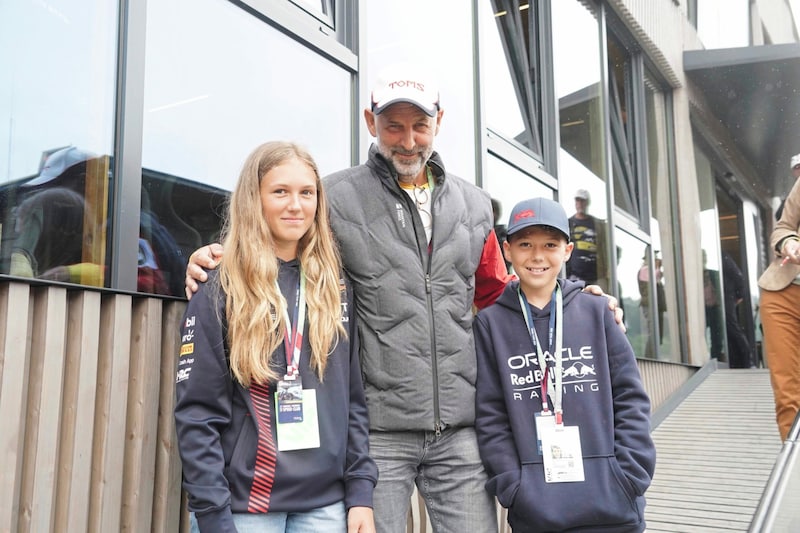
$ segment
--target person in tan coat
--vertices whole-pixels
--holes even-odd
[[[777,256],[758,280],[761,291],[761,316],[766,354],[775,401],[776,417],[782,441],[786,439],[800,407],[800,345],[797,341],[797,335],[800,330],[800,234],[800,180],[796,180],[785,201],[781,215],[771,234],[770,243]],[[800,162],[800,154],[792,158],[792,163]]]

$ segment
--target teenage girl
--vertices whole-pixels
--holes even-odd
[[[338,252],[328,222],[328,209],[316,164],[308,153],[294,143],[270,142],[258,147],[246,161],[231,197],[223,232],[225,254],[218,267],[189,302],[182,325],[182,342],[176,380],[177,399],[175,419],[193,531],[342,532],[373,533],[372,496],[378,470],[368,454],[368,419],[359,365],[355,315],[350,287],[343,276]]]

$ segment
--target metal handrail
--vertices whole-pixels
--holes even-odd
[[[777,458],[749,528],[749,533],[759,533],[773,531],[775,519],[781,509],[788,483],[791,478],[792,472],[795,467],[800,449],[797,442],[800,435],[800,412],[798,412],[788,435]]]

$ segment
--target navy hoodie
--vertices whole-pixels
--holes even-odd
[[[542,411],[541,382],[533,379],[540,364],[519,303],[517,281],[510,283],[495,304],[479,312],[474,323],[478,368],[476,406],[476,429],[481,457],[489,477],[487,488],[509,512],[508,520],[514,532],[550,532],[561,531],[638,533],[644,530],[644,494],[650,484],[655,465],[655,447],[650,435],[650,401],[644,389],[631,345],[617,323],[604,298],[581,292],[584,283],[560,280],[563,294],[563,418],[565,426],[579,426],[585,478],[583,482],[545,483],[543,458],[538,452],[534,414]],[[534,325],[539,339],[548,340],[549,306],[542,310],[532,306]],[[554,365],[546,350],[548,366]]]
[[[217,271],[211,271],[208,280],[189,302],[183,321],[181,353],[177,369],[175,419],[184,478],[184,486],[189,496],[189,509],[195,513],[201,531],[226,532],[234,530],[231,513],[262,512],[301,512],[343,501],[348,509],[353,506],[372,506],[372,494],[377,478],[377,467],[368,454],[368,418],[359,365],[357,335],[350,287],[342,295],[342,321],[349,338],[341,338],[329,355],[323,384],[309,366],[310,344],[303,342],[299,371],[304,389],[316,388],[320,444],[318,448],[278,452],[273,397],[276,384],[243,388],[230,373],[225,335],[225,295],[218,287]],[[299,273],[299,261],[280,263],[279,284],[289,306],[289,316],[293,316]],[[284,344],[272,356],[276,369],[282,376],[286,369]],[[308,339],[307,321],[303,338]]]

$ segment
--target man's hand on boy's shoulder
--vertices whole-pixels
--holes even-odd
[[[187,299],[191,299],[192,295],[197,291],[199,287],[198,282],[204,282],[208,279],[205,269],[215,269],[223,255],[223,248],[219,243],[214,243],[202,247],[190,254],[188,263],[186,268],[185,291]]]
[[[608,300],[608,308],[614,312],[615,320],[623,332],[626,332],[626,327],[624,323],[624,313],[622,308],[618,304],[618,300],[612,295],[605,293],[599,285],[588,285],[582,290],[585,292],[600,296],[605,296]]]

